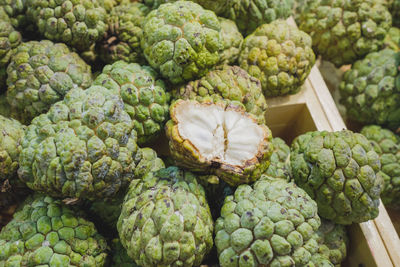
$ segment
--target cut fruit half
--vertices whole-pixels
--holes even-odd
[[[193,171],[216,174],[232,185],[250,182],[256,180],[263,171],[270,165],[268,161],[273,147],[270,142],[272,138],[270,130],[264,125],[257,124],[256,119],[245,111],[243,107],[235,102],[221,102],[215,103],[207,101],[201,103],[193,100],[177,100],[170,108],[171,120],[167,124],[167,134],[170,141],[170,150],[179,165],[189,168]]]

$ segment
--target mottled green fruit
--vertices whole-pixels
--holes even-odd
[[[52,42],[47,40],[41,41],[31,41],[21,44],[15,49],[10,62],[7,68],[7,98],[12,108],[23,114],[23,122],[28,124],[34,117],[39,115],[48,111],[51,105],[62,99],[69,90],[78,87],[85,88],[89,87],[92,81],[91,67],[82,60],[79,55],[71,51],[65,44]]]
[[[129,257],[127,253],[125,248],[122,245],[119,238],[116,238],[111,241],[111,247],[112,261],[110,267],[139,267],[134,261],[134,260]]]
[[[342,262],[346,259],[347,251],[349,244],[349,240],[345,226],[336,224],[330,221],[322,219],[320,227],[316,233],[316,238],[319,244],[318,252],[324,257],[332,264],[335,266],[340,267]],[[324,266],[322,265],[315,265],[318,266]]]
[[[247,112],[253,114],[257,119],[258,123],[265,123],[267,107],[266,101],[261,89],[261,85],[259,80],[251,76],[244,70],[237,66],[224,66],[208,72],[205,76],[198,80],[190,82],[186,85],[179,88],[173,92],[173,97],[176,99],[189,99],[201,101],[206,98],[212,98],[215,102],[219,100],[228,100],[240,102],[245,106]]]
[[[330,61],[338,67],[347,64],[351,64],[355,61],[364,57],[371,52],[377,51],[382,47],[384,39],[392,24],[392,18],[387,8],[382,1],[370,0],[352,0],[348,1],[340,0],[303,0],[298,4],[297,15],[296,19],[300,29],[311,35],[313,43],[313,48],[317,55],[321,55],[324,60]]]
[[[220,17],[219,18],[221,29],[221,34],[223,45],[223,49],[220,53],[220,59],[219,64],[223,65],[225,64],[234,65],[237,61],[241,48],[243,40],[243,36],[239,31],[234,21]]]
[[[101,6],[99,1],[91,0],[63,0],[53,1],[31,0],[27,0],[27,12],[28,16],[37,26],[40,33],[44,38],[55,41],[64,43],[81,51],[88,49],[93,44],[102,39],[107,29],[106,19],[107,15],[106,10]]]
[[[134,129],[136,130],[139,144],[149,143],[161,132],[169,116],[169,109],[170,95],[166,91],[166,86],[163,80],[159,79],[157,74],[150,66],[141,66],[135,63],[127,63],[123,61],[119,61],[114,64],[105,66],[101,74],[95,80],[93,85],[98,85],[106,88],[120,95],[124,102],[124,109],[130,116],[134,123]]]
[[[221,60],[219,54],[223,47],[223,41],[220,33],[221,26],[216,15],[212,11],[203,9],[200,5],[189,1],[178,1],[176,2],[163,4],[157,9],[150,12],[145,19],[143,26],[143,37],[141,41],[141,45],[146,59],[152,67],[159,71],[162,76],[175,84],[196,79],[204,75]]]
[[[265,175],[270,176],[276,178],[281,178],[290,181],[292,178],[290,166],[290,148],[285,142],[285,141],[278,137],[272,138],[273,151],[270,158],[270,164],[268,168],[265,173]],[[263,177],[259,178],[262,179]]]
[[[215,230],[215,242],[218,252],[220,267],[235,266],[239,267],[250,266],[310,266],[312,257],[318,251],[318,244],[314,237],[315,232],[320,227],[320,219],[317,213],[317,204],[300,188],[293,183],[280,179],[258,180],[253,186],[247,185],[242,185],[238,187],[233,195],[227,197],[221,211],[221,217],[216,221]]]
[[[166,123],[166,135],[168,139],[171,154],[178,165],[203,175],[215,175],[222,179],[231,186],[236,186],[240,184],[253,182],[260,178],[261,174],[269,167],[269,159],[273,149],[271,143],[272,135],[270,129],[264,124],[258,123],[255,117],[245,111],[244,106],[238,102],[224,101],[214,101],[210,98],[205,98],[201,101],[180,99],[172,103],[170,109],[171,120]]]
[[[311,261],[313,265],[310,264],[310,266],[321,267],[340,267],[340,264],[336,266],[324,255],[319,253],[313,255]]]
[[[6,225],[2,230],[0,234],[0,245],[1,249],[0,258],[0,266],[47,266],[51,267],[62,266],[105,266],[107,254],[107,245],[106,241],[97,231],[93,223],[86,220],[81,212],[63,204],[61,200],[57,200],[45,195],[36,194],[32,197],[29,197],[19,211],[14,214],[13,220]]]
[[[400,48],[400,29],[395,27],[391,27],[386,36],[384,42],[384,46],[393,50],[397,52],[399,52]]]
[[[127,62],[131,62],[144,63],[144,57],[140,44],[143,34],[142,24],[146,16],[150,10],[142,3],[135,2],[124,5],[120,5],[113,8],[107,19],[108,29],[105,37],[100,45],[99,44],[100,49],[99,53],[102,60],[108,63],[112,63],[119,60],[123,60]]]
[[[76,198],[93,200],[111,198],[116,195],[121,188],[125,188],[133,178],[136,165],[140,160],[133,123],[129,116],[124,110],[123,100],[116,94],[101,86],[93,86],[86,90],[78,88],[71,90],[65,97],[63,101],[58,102],[52,106],[48,113],[36,117],[28,127],[22,142],[22,151],[20,155],[20,167],[18,171],[19,176],[32,190],[44,192],[51,196]]]
[[[90,203],[90,210],[91,214],[98,218],[102,224],[106,224],[109,229],[116,230],[118,218],[120,217],[123,202],[127,189],[127,188],[121,190],[113,199],[109,200],[97,200]],[[134,179],[141,179],[148,173],[157,171],[165,167],[163,162],[157,155],[155,151],[150,148],[143,148],[139,150],[138,154],[141,159],[136,166],[134,173]]]
[[[18,46],[21,42],[22,37],[20,33],[14,29],[8,16],[0,7],[0,68],[6,68],[10,60],[12,54],[12,50]]]
[[[220,5],[225,6],[224,11],[220,15],[235,21],[239,29],[244,35],[248,35],[252,33],[255,29],[261,25],[266,23],[270,23],[278,19],[285,19],[292,15],[292,11],[294,3],[294,0],[256,0],[258,1],[250,0],[232,0],[234,1],[221,2],[217,1]]]
[[[244,69],[252,76],[260,80],[265,96],[278,96],[297,93],[307,78],[315,62],[315,56],[311,47],[312,41],[309,35],[293,26],[282,20],[278,20],[268,24],[264,24],[256,29],[253,33],[245,38],[239,58],[239,64]]]
[[[366,124],[379,124],[395,130],[400,126],[400,78],[398,68],[400,64],[400,54],[390,49],[385,49],[378,52],[374,52],[367,55],[364,59],[357,61],[352,65],[351,69],[345,72],[339,87],[341,102],[346,108],[346,114],[351,119]]]
[[[319,215],[336,223],[341,224],[361,223],[376,218],[379,212],[379,199],[383,184],[383,179],[380,173],[381,165],[378,155],[368,140],[361,134],[345,130],[336,132],[310,132],[299,136],[292,142],[290,161],[295,183],[302,188],[317,202]]]
[[[211,249],[213,245],[212,235],[213,231],[213,223],[209,207],[206,200],[203,187],[196,181],[196,176],[189,172],[174,167],[170,167],[154,173],[149,173],[142,179],[132,180],[124,202],[121,215],[118,222],[118,230],[121,242],[126,249],[128,254],[139,266],[198,266]]]
[[[381,194],[381,198],[384,204],[393,208],[400,209],[400,137],[395,134],[391,131],[375,125],[370,125],[363,128],[361,132],[370,142],[377,154],[379,155],[382,166],[381,170],[381,174],[384,180],[384,186]]]
[[[8,16],[13,27],[17,28],[18,29],[22,29],[26,27],[30,27],[29,22],[30,22],[27,17],[26,14],[26,0],[0,0],[0,6],[5,12]]]

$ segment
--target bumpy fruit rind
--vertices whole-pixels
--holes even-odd
[[[220,100],[226,100],[237,101],[241,103],[245,106],[246,112],[250,113],[256,117],[258,123],[265,123],[267,107],[266,101],[261,88],[261,84],[259,80],[251,76],[244,70],[237,66],[226,66],[218,68],[207,73],[205,76],[198,80],[189,82],[188,84],[179,88],[173,92],[173,97],[176,99],[189,99],[201,101],[207,98],[211,98],[216,102]]]
[[[290,181],[292,178],[290,164],[290,148],[285,142],[285,141],[278,137],[274,137],[271,142],[273,149],[270,159],[270,164],[264,175],[276,178],[281,178]],[[263,180],[263,177],[259,178]]]
[[[105,266],[107,254],[107,245],[106,241],[97,231],[93,223],[86,220],[80,212],[63,204],[61,200],[57,200],[47,196],[37,194],[27,199],[19,211],[14,214],[14,219],[1,230],[0,237],[0,246],[3,250],[0,254],[0,266],[6,266]]]
[[[139,144],[148,143],[158,136],[163,128],[169,116],[169,109],[170,95],[166,91],[167,87],[163,80],[161,80],[156,72],[150,66],[141,66],[136,63],[127,63],[123,61],[118,61],[113,64],[105,66],[101,74],[97,76],[93,84],[101,86],[119,94],[124,102],[124,109],[130,116],[134,123],[134,128],[137,134]]]
[[[124,202],[121,215],[118,222],[118,229],[121,242],[126,249],[129,256],[135,260],[136,264],[143,266],[159,266],[163,265],[180,266],[198,266],[213,246],[213,224],[209,208],[206,201],[203,187],[197,183],[196,176],[189,172],[174,167],[170,167],[147,175],[142,179],[133,180],[130,186]]]
[[[151,66],[160,72],[161,76],[176,84],[196,79],[202,76],[219,62],[220,58],[219,54],[223,47],[222,39],[220,34],[221,26],[216,15],[212,11],[203,9],[200,5],[189,1],[178,1],[176,2],[163,4],[157,9],[152,11],[147,15],[143,25],[143,36],[141,44],[145,57]]]
[[[219,262],[222,267],[229,266],[310,266],[312,256],[318,251],[318,245],[314,235],[320,225],[320,219],[317,213],[317,205],[304,191],[293,183],[278,179],[271,178],[267,180],[257,181],[253,186],[247,185],[240,185],[232,196],[227,197],[221,211],[221,216],[216,222],[215,230],[216,234],[215,241],[219,258]]]
[[[347,224],[364,222],[377,217],[379,212],[379,198],[383,185],[383,179],[380,173],[381,165],[378,155],[369,142],[363,135],[346,130],[336,132],[309,132],[296,138],[292,144],[291,151],[291,167],[295,183],[302,188],[317,202],[319,215],[338,224]]]
[[[220,17],[219,18],[221,29],[221,36],[223,43],[223,49],[220,53],[220,59],[219,64],[223,65],[225,64],[232,65],[236,63],[240,53],[241,47],[243,40],[243,36],[239,31],[234,21]]]
[[[86,90],[78,88],[71,90],[63,100],[54,104],[48,112],[35,118],[26,130],[22,145],[22,150],[20,156],[20,167],[18,171],[19,177],[33,190],[46,193],[50,196],[89,199],[110,198],[117,194],[119,190],[128,184],[133,177],[136,164],[140,159],[137,154],[136,134],[133,122],[125,111],[123,101],[118,95],[103,87],[93,86]]]
[[[311,35],[313,43],[313,48],[316,54],[320,55],[326,60],[330,61],[338,67],[347,64],[351,64],[358,59],[362,58],[370,52],[378,51],[383,44],[383,41],[392,24],[392,19],[387,7],[383,5],[383,1],[367,0],[335,1],[336,0],[303,0],[298,4],[297,17],[296,19],[300,29]]]
[[[265,96],[277,96],[297,93],[307,78],[315,62],[315,56],[311,46],[312,42],[311,37],[303,31],[298,30],[295,26],[290,25],[285,21],[279,20],[268,24],[264,24],[259,27],[250,35],[244,39],[241,52],[239,56],[239,65],[244,69],[252,76],[260,80]]]

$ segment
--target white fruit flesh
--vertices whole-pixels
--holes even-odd
[[[178,128],[180,136],[184,139],[190,141],[193,145],[206,160],[218,162],[231,165],[240,166],[257,156],[260,148],[265,139],[265,131],[250,117],[244,112],[233,110],[226,110],[222,107],[217,105],[200,104],[195,102],[186,101],[181,103],[176,107],[175,116],[178,122]]]

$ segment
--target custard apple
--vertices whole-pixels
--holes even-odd
[[[169,140],[170,152],[178,165],[203,174],[214,174],[232,186],[256,181],[269,165],[269,159],[272,152],[271,138],[271,132],[265,124],[258,124],[255,118],[245,111],[244,107],[233,102],[220,101],[216,102],[206,99],[200,102],[193,100],[179,100],[173,103],[170,108],[171,120],[166,123],[166,134]]]
[[[150,66],[141,66],[135,63],[127,63],[123,61],[119,61],[113,64],[105,66],[101,74],[97,76],[93,84],[104,87],[120,95],[124,102],[124,109],[130,116],[134,124],[134,129],[136,130],[139,144],[149,143],[161,132],[169,116],[169,109],[170,95],[166,90],[167,88],[163,80],[159,79],[158,75]]]
[[[374,52],[369,54],[362,60],[357,61],[352,65],[351,69],[345,72],[339,87],[341,102],[346,108],[346,115],[351,119],[366,124],[379,124],[395,130],[400,126],[400,77],[398,68],[400,64],[400,54],[388,48],[378,52]]]
[[[375,151],[379,155],[382,167],[381,168],[381,174],[384,180],[384,186],[380,197],[384,204],[393,208],[400,209],[400,137],[389,130],[376,125],[370,125],[364,127],[361,132],[370,142]]]
[[[145,57],[151,66],[162,74],[160,75],[175,84],[196,79],[204,75],[220,61],[220,53],[223,48],[223,40],[221,36],[221,25],[216,15],[212,11],[204,9],[199,5],[190,1],[178,1],[176,2],[163,4],[157,9],[152,11],[147,15],[143,24],[143,37],[141,41],[141,45]]]
[[[247,185],[240,185],[232,196],[226,198],[221,211],[221,216],[215,223],[215,243],[218,251],[219,263],[221,267],[268,266],[316,266],[311,263],[312,256],[318,251],[318,245],[314,235],[320,225],[320,219],[317,213],[317,204],[302,190],[293,183],[280,179],[258,180],[253,186]]]
[[[127,254],[140,266],[198,266],[211,249],[213,245],[213,223],[208,205],[206,201],[203,187],[198,183],[194,174],[174,167],[170,167],[149,173],[141,179],[132,180],[122,208],[122,212],[118,222],[118,230],[122,245],[127,249]]]
[[[88,49],[93,44],[102,39],[107,29],[106,19],[107,15],[106,11],[102,6],[98,0],[60,0],[54,1],[32,0],[26,0],[27,10],[27,15],[37,26],[40,34],[47,39],[58,42],[62,42],[81,51]]]
[[[273,147],[273,151],[270,158],[270,164],[268,168],[264,174],[268,176],[276,178],[281,178],[290,181],[292,178],[290,166],[290,148],[285,142],[285,141],[278,137],[274,137],[271,142]]]
[[[26,15],[26,0],[0,0],[0,6],[8,16],[10,19],[11,23],[14,28],[21,29],[27,27],[29,27],[29,21]]]
[[[313,44],[313,48],[317,55],[321,55],[323,59],[331,62],[338,67],[347,64],[351,64],[355,61],[364,57],[369,53],[377,51],[382,47],[384,39],[392,24],[392,18],[387,8],[382,1],[368,0],[303,0],[298,4],[297,15],[296,19],[300,29],[311,35]]]
[[[224,65],[224,64],[233,65],[237,62],[241,48],[243,40],[243,36],[239,31],[234,21],[220,17],[219,18],[221,29],[221,34],[223,45],[223,49],[220,53],[220,59],[219,64]]]
[[[122,245],[119,238],[116,238],[111,241],[111,248],[112,258],[111,262],[110,267],[139,267],[139,266],[135,264],[134,260],[129,257],[127,253],[125,248]]]
[[[121,190],[117,195],[110,200],[105,200],[101,199],[88,203],[91,214],[95,217],[99,218],[100,223],[105,224],[108,228],[112,230],[116,229],[118,219],[121,213],[122,205],[126,192],[127,188]],[[165,168],[164,162],[159,158],[154,150],[150,148],[143,148],[138,150],[141,160],[138,162],[134,171],[134,179],[142,179],[146,174],[150,172],[154,172],[159,170]]]
[[[136,165],[140,161],[133,122],[125,111],[122,99],[116,94],[101,86],[93,86],[86,90],[78,88],[72,90],[65,96],[64,100],[54,104],[48,112],[35,118],[26,130],[21,146],[19,177],[33,190],[43,192],[51,196],[94,200],[111,198],[117,194],[119,190],[125,188],[133,178]]]
[[[224,66],[215,70],[208,72],[205,76],[198,80],[190,82],[186,85],[178,88],[179,89],[173,91],[173,97],[176,99],[188,99],[201,101],[205,98],[211,97],[214,101],[225,100],[237,101],[241,103],[245,106],[246,111],[256,117],[258,123],[265,123],[267,107],[266,101],[261,88],[261,84],[259,80],[251,76],[244,70],[237,66]]]
[[[0,233],[0,266],[47,266],[51,267],[62,266],[105,266],[107,254],[107,245],[106,241],[97,231],[93,223],[85,219],[84,214],[78,210],[68,207],[60,201],[44,195],[36,194],[28,198],[19,211],[14,214],[14,219],[5,226]]]
[[[7,68],[7,83],[8,87],[7,92],[7,98],[10,106],[24,115],[23,123],[29,123],[36,116],[48,111],[51,105],[62,99],[69,90],[78,87],[85,88],[89,87],[92,81],[91,67],[82,60],[79,55],[71,51],[65,44],[52,42],[47,40],[41,41],[31,41],[21,44],[15,49],[10,62]]]
[[[400,48],[400,29],[395,27],[391,27],[386,36],[384,40],[384,46],[393,50],[397,52],[399,52]]]
[[[131,62],[144,63],[144,56],[140,44],[143,34],[142,24],[146,16],[150,10],[142,3],[135,2],[122,5],[116,6],[109,15],[107,20],[108,28],[106,35],[101,44],[99,53],[103,61],[108,63],[112,63],[119,60],[123,60],[127,62]]]
[[[265,96],[278,96],[297,93],[307,78],[315,62],[315,56],[311,46],[312,41],[309,35],[293,26],[289,25],[286,21],[278,20],[268,24],[264,24],[259,27],[250,35],[245,38],[243,43],[241,52],[239,56],[239,65],[244,69],[252,76],[260,80]]]
[[[316,239],[319,245],[318,252],[330,261],[335,266],[340,267],[342,262],[345,260],[347,254],[347,250],[349,246],[349,240],[345,226],[336,224],[330,221],[322,219],[320,227],[316,233]]]
[[[381,165],[378,155],[367,139],[361,134],[347,130],[335,132],[309,132],[299,136],[292,142],[290,161],[295,183],[306,191],[317,202],[319,215],[336,223],[341,224],[361,223],[376,218],[378,214],[379,198],[383,185],[383,179],[380,173]]]

